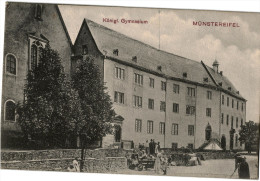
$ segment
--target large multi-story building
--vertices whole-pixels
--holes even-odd
[[[18,146],[19,142],[18,138],[22,135],[19,127],[16,121],[15,104],[24,100],[24,94],[23,92],[26,81],[26,76],[29,70],[36,66],[38,61],[41,50],[48,43],[55,50],[57,50],[61,58],[66,73],[70,74],[70,61],[72,44],[64,23],[57,5],[24,3],[6,3],[6,9],[5,32],[4,38],[3,77],[2,97],[1,124],[1,147],[9,147]]]
[[[218,140],[224,149],[242,149],[243,145],[238,140],[238,133],[240,126],[246,119],[246,101],[239,93],[229,80],[224,76],[222,71],[219,71],[219,63],[215,60],[212,67],[207,66],[202,62],[195,61],[160,50],[105,27],[87,19],[84,19],[74,45],[75,54],[72,58],[72,71],[77,62],[88,55],[95,57],[96,63],[99,67],[110,96],[114,103],[113,106],[117,115],[121,118],[121,122],[122,130],[120,138],[114,138],[114,142],[129,140],[133,141],[135,145],[144,143],[148,140],[153,139],[161,144],[161,147],[174,148],[187,147],[194,148],[198,148],[206,142],[212,139]]]
[[[3,85],[2,92],[1,129],[2,147],[18,145],[16,137],[20,131],[16,122],[15,103],[23,101],[24,97],[23,89],[26,82],[26,76],[29,70],[36,66],[42,48],[48,43],[60,54],[66,74],[72,73],[78,61],[89,55],[95,57],[95,63],[99,66],[101,74],[113,102],[113,106],[117,115],[114,123],[120,127],[114,137],[106,137],[103,141],[104,145],[115,144],[122,142],[133,141],[137,145],[151,139],[161,143],[161,147],[174,148],[187,147],[198,148],[210,139],[216,139],[227,149],[240,149],[244,147],[238,140],[238,131],[241,124],[246,121],[246,101],[219,69],[218,61],[214,61],[212,68],[201,62],[195,61],[159,50],[141,42],[128,37],[89,20],[84,20],[72,50],[72,44],[57,5],[18,3],[8,3],[6,7],[6,13],[4,54]]]

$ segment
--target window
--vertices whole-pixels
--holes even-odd
[[[140,107],[141,109],[142,105],[142,97],[134,95],[134,106],[136,107]]]
[[[193,149],[193,144],[188,144],[188,148],[191,149]]]
[[[173,84],[173,92],[177,94],[179,94],[179,92],[180,86],[176,84]]]
[[[206,108],[206,115],[207,117],[211,117],[211,108]]]
[[[238,135],[236,133],[235,140],[235,145],[237,148],[238,144]]]
[[[15,122],[15,102],[12,100],[7,100],[5,103],[5,121],[8,121]]]
[[[212,98],[212,92],[211,91],[207,91],[207,99],[211,100]]]
[[[241,111],[243,111],[244,107],[243,109],[243,105],[245,104],[241,103]]]
[[[137,56],[133,56],[132,59],[133,62],[137,62]]]
[[[166,82],[162,81],[161,82],[161,89],[162,91],[166,91]]]
[[[82,45],[82,54],[84,55],[88,54],[88,49],[87,45]]]
[[[31,69],[34,70],[37,65],[37,46],[36,45],[32,45],[31,48]]]
[[[231,117],[231,128],[233,128],[233,121],[234,117],[232,115]]]
[[[154,109],[154,100],[152,99],[148,99],[148,109]]]
[[[187,87],[187,95],[193,97],[195,97],[195,88]]]
[[[135,122],[135,132],[141,132],[142,130],[142,120],[138,119],[136,119]]]
[[[114,102],[122,104],[124,104],[124,93],[119,92],[115,91],[114,96]]]
[[[114,49],[113,51],[113,55],[118,56],[119,51],[117,50],[119,49]]]
[[[143,75],[142,75],[135,73],[134,74],[135,78],[134,76],[135,82],[135,83],[139,85],[143,85]]]
[[[236,119],[236,128],[238,128],[238,116]]]
[[[29,37],[30,41],[30,52],[29,56],[30,62],[30,69],[33,70],[37,67],[40,62],[42,57],[43,49],[45,46],[46,42],[43,41],[45,40],[39,41],[31,37]]]
[[[243,124],[243,119],[241,119],[241,127]]]
[[[224,121],[224,113],[222,113],[221,118],[221,122],[223,125]]]
[[[227,97],[227,106],[229,106],[229,97]]]
[[[147,123],[147,132],[148,134],[152,134],[153,132],[153,121],[148,120]]]
[[[115,76],[116,78],[124,80],[125,78],[125,69],[119,67],[115,67]]]
[[[232,108],[234,108],[234,100],[232,98]]]
[[[179,104],[175,103],[173,103],[173,112],[178,113],[179,113]]]
[[[38,4],[36,5],[35,14],[35,18],[39,20],[42,20],[42,5]]]
[[[190,136],[194,136],[194,125],[188,125],[188,135]]]
[[[227,115],[226,122],[227,125],[229,125],[229,115]]]
[[[165,133],[165,123],[161,122],[159,124],[159,134],[164,135]]]
[[[166,103],[164,101],[160,101],[160,111],[161,111],[165,112],[166,110]]]
[[[152,88],[154,88],[154,79],[153,78],[149,78],[150,81],[149,86]]]
[[[237,101],[237,111],[239,108],[239,101]]]
[[[222,95],[222,105],[224,105],[224,95]]]
[[[172,126],[171,134],[174,135],[178,135],[178,124],[173,123]]]
[[[178,146],[178,143],[172,143],[172,148],[173,150],[177,150]]]
[[[191,106],[187,105],[186,108],[186,114],[189,115],[194,115],[195,113],[195,106]]]
[[[8,54],[6,58],[6,72],[16,75],[16,60],[15,56],[14,56],[10,54]]]

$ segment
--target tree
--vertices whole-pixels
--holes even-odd
[[[258,135],[259,137],[258,129],[259,129],[257,124],[252,121],[248,121],[250,122],[245,122],[245,124],[241,126],[241,128],[239,132],[240,138],[239,136],[239,141],[242,141],[240,142],[245,143],[246,148],[248,151],[248,153],[252,153],[251,152],[252,145],[257,145],[258,143]]]
[[[107,134],[112,134],[112,125],[110,124],[113,119],[115,113],[112,107],[112,103],[110,97],[106,91],[107,88],[104,86],[104,82],[102,81],[100,71],[98,66],[94,64],[94,59],[91,57],[87,57],[86,59],[79,62],[76,68],[76,72],[72,76],[72,83],[73,87],[78,93],[80,100],[80,105],[84,115],[86,119],[84,123],[78,128],[81,142],[81,162],[80,167],[81,172],[83,168],[84,153],[85,145],[94,143],[95,141],[99,141]]]
[[[112,103],[110,97],[106,91],[107,88],[104,86],[104,82],[101,78],[99,67],[94,63],[94,59],[92,57],[88,57],[80,62],[79,62],[77,66],[76,71],[72,76],[72,83],[73,87],[78,93],[80,99],[80,103],[82,111],[86,118],[86,124],[80,128],[80,134],[84,133],[86,141],[89,143],[93,143],[94,141],[101,140],[107,133],[112,134],[112,127],[110,123],[113,119],[114,114],[114,110],[112,108]]]
[[[24,92],[25,100],[17,105],[17,112],[19,116],[18,122],[26,138],[29,134],[35,140],[39,141],[43,145],[49,147],[64,147],[69,136],[77,134],[77,127],[79,122],[84,119],[82,111],[78,105],[79,103],[77,92],[71,89],[71,84],[67,79],[58,53],[51,49],[50,45],[46,45],[39,58],[39,62],[36,67],[28,72]]]

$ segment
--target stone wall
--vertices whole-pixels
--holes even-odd
[[[80,157],[81,153],[81,149],[59,149],[55,150],[40,150],[20,151],[6,151],[2,150],[1,155],[1,160],[4,161],[15,161],[34,160],[57,159],[63,158],[63,159],[67,158],[71,158]],[[125,157],[125,155],[132,152],[132,150],[114,149],[96,149],[92,150],[88,149],[86,150],[85,151],[85,158],[94,158],[103,159],[107,157]]]
[[[22,151],[1,151],[1,168],[4,169],[32,170],[51,171],[67,171],[68,166],[70,165],[75,157],[80,157],[82,151],[78,149],[60,149],[58,150],[44,150]],[[133,151],[132,150],[114,149],[97,149],[93,150],[86,150],[85,154],[84,167],[84,172],[95,172],[99,173],[110,172],[116,172],[122,169],[127,168],[127,161],[125,156]]]
[[[205,160],[214,159],[230,159],[234,158],[235,154],[235,153],[228,151],[206,151],[202,152],[195,152],[197,156],[198,156],[202,155]],[[174,151],[171,149],[163,149],[163,151],[166,155],[179,154],[185,153],[185,151]]]
[[[51,171],[66,171],[70,164],[72,164],[73,159],[65,158],[67,159],[51,159],[37,160],[15,161],[2,161],[1,164],[1,169],[5,169],[24,170],[30,170]],[[108,157],[104,159],[88,158],[87,157],[84,161],[83,171],[86,172],[106,173],[107,172],[116,172],[120,170],[125,169],[127,166],[126,158],[124,157]]]

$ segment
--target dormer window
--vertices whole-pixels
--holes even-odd
[[[208,82],[208,78],[206,77],[202,80],[204,80],[204,82]]]
[[[82,54],[84,55],[88,54],[88,50],[87,45],[83,45],[82,48]]]
[[[162,71],[162,66],[157,66],[157,70],[160,71]]]
[[[184,72],[183,74],[183,78],[187,78],[187,72]]]
[[[231,87],[228,87],[228,90],[231,91]]]
[[[137,62],[137,56],[133,56],[132,59],[133,62]]]
[[[118,49],[114,49],[113,51],[113,55],[119,56],[118,55],[119,52]]]
[[[37,3],[35,10],[35,18],[38,20],[42,20],[42,5],[38,4]]]
[[[220,82],[219,85],[220,86],[222,87],[222,82]]]

